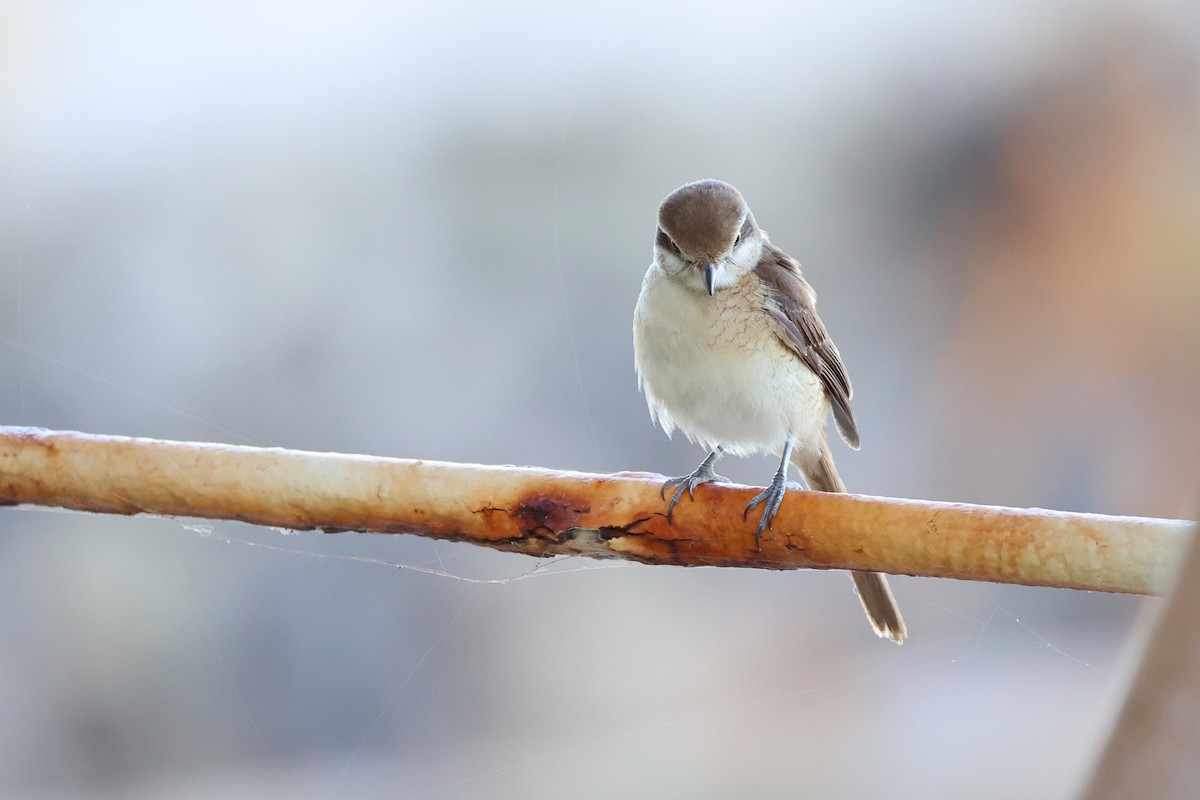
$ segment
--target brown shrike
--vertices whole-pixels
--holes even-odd
[[[724,452],[741,456],[764,452],[783,455],[770,486],[752,500],[745,513],[763,505],[755,533],[755,546],[785,497],[789,462],[795,464],[812,490],[846,492],[827,443],[826,422],[830,410],[842,438],[856,450],[860,440],[850,404],[852,389],[840,356],[815,310],[816,296],[794,259],[772,244],[756,223],[739,190],[718,180],[704,180],[682,186],[670,194],[659,207],[653,262],[646,274],[634,314],[633,334],[636,367],[651,413],[670,436],[675,428],[712,451],[692,474],[666,481],[662,490],[677,486],[668,506],[668,518],[685,493],[706,482],[727,480],[713,472],[713,464]],[[850,574],[876,634],[902,643],[907,631],[884,575],[854,571]]]

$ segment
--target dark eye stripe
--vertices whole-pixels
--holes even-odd
[[[739,232],[735,237],[732,244],[734,248],[738,247],[743,240],[753,231],[754,227],[753,220],[748,214]]]
[[[656,241],[658,245],[678,255],[680,251],[673,241],[665,232],[662,228],[658,228],[656,237]]]

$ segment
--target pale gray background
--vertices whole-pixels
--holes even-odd
[[[590,470],[689,471],[703,453],[652,428],[633,375],[629,327],[661,197],[684,181],[717,176],[740,186],[773,239],[802,260],[854,380],[864,449],[835,451],[847,484],[863,493],[1181,517],[1195,509],[1200,388],[1200,188],[1194,3],[596,3],[9,3],[0,6],[0,422],[99,432]],[[219,524],[210,537],[176,522],[5,509],[0,522],[0,795],[27,798],[1065,797],[1080,779],[1120,690],[1125,645],[1146,602],[1133,598],[900,578],[894,584],[913,636],[902,649],[874,639],[844,575],[596,566],[496,585],[221,542],[224,538],[429,567],[467,578],[517,577],[533,561],[408,537],[292,535]],[[768,458],[723,462],[725,475],[761,485],[775,466]]]

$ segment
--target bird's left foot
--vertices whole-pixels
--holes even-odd
[[[661,487],[660,494],[665,500],[665,492],[672,487],[677,487],[668,506],[667,515],[668,522],[672,521],[673,510],[686,492],[690,499],[694,499],[694,491],[696,487],[706,483],[729,483],[728,479],[713,472],[712,465],[716,459],[716,452],[707,458],[691,474],[667,480]]]
[[[770,485],[762,492],[753,498],[747,506],[743,514],[743,519],[747,518],[749,512],[761,504],[765,504],[755,532],[755,551],[759,550],[760,538],[763,531],[771,527],[771,523],[781,504],[787,489],[800,489],[800,484],[793,482],[787,482],[785,472],[781,471],[776,473]]]

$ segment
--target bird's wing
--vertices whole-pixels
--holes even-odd
[[[815,309],[816,294],[802,275],[798,262],[778,248],[768,242],[754,271],[766,286],[771,300],[766,310],[778,322],[777,333],[781,339],[821,380],[831,404],[836,425],[841,435],[851,447],[857,449],[859,445],[859,435],[850,404],[853,391],[840,355]]]

